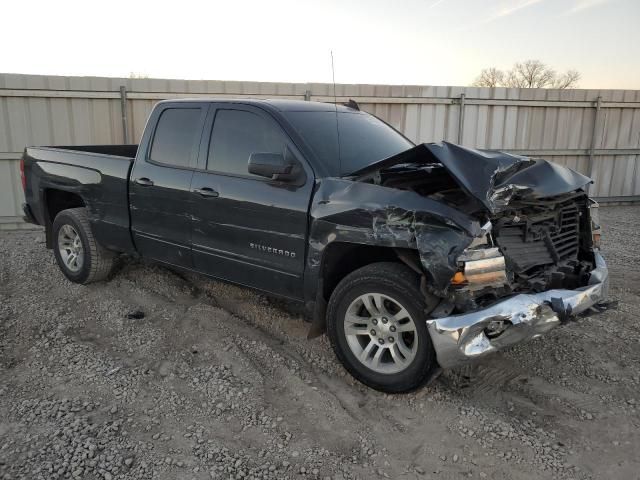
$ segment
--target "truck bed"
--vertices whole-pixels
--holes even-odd
[[[31,214],[36,223],[43,225],[53,222],[52,213],[40,207],[44,205],[51,205],[52,201],[45,201],[48,195],[56,195],[57,202],[76,202],[79,198],[88,209],[90,221],[97,238],[100,238],[105,247],[122,252],[133,252],[134,248],[129,229],[130,224],[128,205],[128,184],[129,176],[138,145],[90,145],[82,146],[26,147],[23,157],[26,181],[25,197],[32,210],[26,214]]]
[[[139,146],[134,144],[132,145],[92,145],[70,146],[62,146],[40,147],[41,148],[52,148],[58,150],[69,150],[77,152],[92,153],[112,156],[123,157],[131,159],[135,158],[138,147]]]

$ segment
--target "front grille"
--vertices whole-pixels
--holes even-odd
[[[510,264],[511,269],[518,273],[525,273],[534,267],[555,264],[566,261],[577,259],[579,250],[580,211],[576,203],[572,201],[549,209],[548,211],[520,217],[516,214],[512,220],[501,219],[496,234],[496,242]]]

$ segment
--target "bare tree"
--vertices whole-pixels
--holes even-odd
[[[553,84],[553,88],[563,89],[576,87],[578,82],[581,78],[581,74],[575,70],[569,70],[564,74],[559,76],[555,79]]]
[[[545,64],[538,60],[528,60],[521,63],[516,63],[512,69],[507,73],[507,86],[521,88],[544,88],[550,86],[556,77],[556,72]]]
[[[581,76],[580,73],[574,70],[570,70],[563,74],[559,74],[552,68],[538,60],[529,60],[517,63],[509,70],[505,72],[494,67],[483,69],[472,85],[474,86],[489,87],[495,87],[499,86],[515,88],[557,88],[562,89],[571,88],[575,88]]]
[[[476,79],[473,84],[473,86],[482,87],[494,87],[501,86],[504,82],[504,72],[494,67],[490,67],[492,68],[483,69],[480,74]]]

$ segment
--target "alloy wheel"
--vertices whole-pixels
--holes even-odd
[[[68,269],[73,272],[77,272],[81,270],[84,261],[82,240],[79,234],[71,225],[65,224],[60,229],[58,235],[58,249],[62,260]]]
[[[347,342],[354,356],[366,367],[378,373],[391,374],[401,372],[409,366],[415,357],[418,349],[418,337],[415,323],[408,311],[396,300],[389,296],[377,293],[366,293],[353,300],[346,311],[344,321],[344,329]]]

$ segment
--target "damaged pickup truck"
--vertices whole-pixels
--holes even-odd
[[[310,338],[327,332],[336,354],[351,374],[366,385],[391,393],[415,389],[440,371],[540,335],[601,303],[607,294],[608,270],[599,252],[598,206],[585,194],[590,179],[567,168],[546,161],[496,152],[475,150],[447,143],[415,145],[390,126],[356,107],[298,101],[232,100],[161,101],[152,112],[139,145],[46,147],[27,147],[21,164],[26,201],[24,208],[26,220],[45,226],[47,243],[67,279],[83,284],[108,278],[118,254],[137,256],[306,303],[312,319]]]

